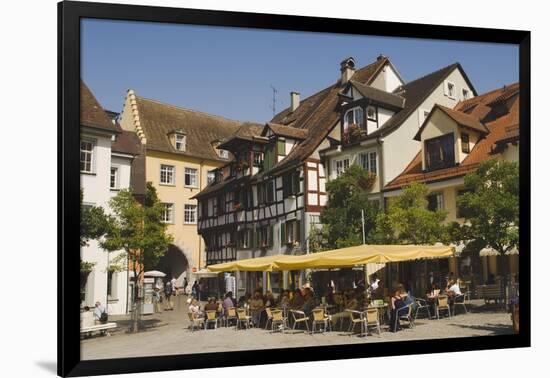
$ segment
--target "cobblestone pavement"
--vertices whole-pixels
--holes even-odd
[[[120,328],[109,336],[97,336],[82,340],[82,359],[95,359],[125,357],[158,356],[162,355],[266,349],[325,345],[348,344],[457,337],[484,336],[513,333],[510,314],[492,309],[485,309],[479,305],[472,305],[470,313],[458,315],[450,319],[445,317],[439,320],[417,319],[415,328],[401,331],[397,333],[383,332],[380,337],[370,334],[366,337],[350,336],[345,332],[335,331],[322,334],[309,335],[301,331],[288,331],[284,334],[258,329],[242,330],[236,331],[234,327],[203,330],[192,332],[188,329],[187,311],[184,297],[177,297],[175,311],[166,311],[160,314],[144,316],[145,330],[137,334],[132,334],[125,332],[130,320],[126,317],[112,317],[111,321],[117,322]]]

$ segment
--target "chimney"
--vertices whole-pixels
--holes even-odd
[[[377,57],[377,61],[379,61],[386,58],[386,56],[382,54],[381,54]]]
[[[351,78],[355,72],[355,62],[353,57],[349,57],[345,59],[340,63],[341,67],[340,69],[341,73],[341,83],[342,85],[347,83]]]
[[[291,93],[290,91],[290,111],[293,112],[299,107],[300,103],[300,93],[292,91]]]

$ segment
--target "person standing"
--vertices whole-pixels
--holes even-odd
[[[187,277],[184,278],[183,289],[184,295],[187,295],[188,282]]]
[[[155,313],[159,313],[162,312],[161,306],[160,303],[161,298],[160,295],[160,290],[159,286],[155,286],[154,288],[153,295],[154,311]]]
[[[201,301],[201,295],[203,291],[204,287],[203,279],[201,278],[200,278],[198,283],[197,294],[198,301]]]
[[[192,288],[192,295],[194,298],[198,298],[199,286],[197,281],[195,280],[193,285]]]
[[[171,282],[167,282],[164,287],[165,301],[165,311],[172,310],[173,310],[172,290],[172,287]]]

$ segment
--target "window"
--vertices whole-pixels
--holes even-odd
[[[419,116],[418,114],[419,120],[419,128],[423,124],[429,115],[430,113],[430,111],[426,109],[420,109],[418,110]]]
[[[110,172],[110,189],[115,190],[119,188],[118,169],[118,167],[111,167]]]
[[[225,199],[223,193],[222,195],[218,195],[216,199],[217,211],[217,215],[220,215],[224,213],[225,211]]]
[[[185,204],[184,207],[184,223],[188,224],[192,224],[196,223],[196,218],[197,206],[193,204]]]
[[[449,81],[445,81],[445,88],[444,86],[445,94],[446,96],[453,99],[456,98],[456,93],[455,84]]]
[[[239,249],[240,248],[247,249],[251,247],[251,240],[252,230],[247,229],[243,229],[238,231],[237,240],[237,244]]]
[[[285,223],[281,223],[280,228],[281,226],[281,245],[286,244],[293,244],[300,241],[300,222],[296,220],[292,220]]]
[[[344,118],[345,122],[344,127],[346,130],[350,125],[355,124],[359,126],[361,128],[363,128],[363,109],[359,107],[357,107],[347,111]]]
[[[376,108],[372,106],[368,106],[367,109],[367,119],[372,121],[376,121],[377,119],[377,117]]]
[[[443,198],[443,194],[441,193],[434,193],[436,194],[432,194],[427,197],[428,203],[428,209],[431,211],[443,210],[444,209]]]
[[[218,149],[218,156],[223,159],[229,159],[229,152],[226,150],[222,149]]]
[[[453,132],[439,137],[431,139],[425,141],[425,164],[427,170],[432,170],[450,167],[455,164],[454,143],[454,137]]]
[[[258,200],[258,204],[260,205],[264,205],[266,201],[265,194],[265,184],[258,184],[256,187]]]
[[[161,164],[160,175],[160,182],[161,184],[170,185],[174,185],[175,181],[175,167],[173,166]]]
[[[201,218],[206,218],[209,216],[209,212],[208,199],[203,199],[201,203],[200,201],[201,207]]]
[[[461,148],[463,153],[468,153],[470,152],[469,135],[470,134],[465,133],[461,133]]]
[[[174,204],[172,203],[164,203],[164,210],[162,220],[166,223],[173,223],[174,221]]]
[[[107,272],[107,295],[109,300],[117,299],[117,277],[116,272],[111,269],[110,268]]]
[[[185,186],[192,187],[197,187],[197,169],[193,168],[185,168],[185,175],[184,180]]]
[[[263,153],[261,152],[253,152],[253,165],[258,167],[263,165]]]
[[[347,159],[338,160],[334,161],[334,167],[335,177],[339,177],[348,167],[349,169],[349,158],[345,158]]]
[[[365,153],[360,155],[360,161],[361,165],[364,170],[369,171],[375,174],[377,173],[377,154],[374,150],[373,152]]]
[[[207,185],[215,181],[216,177],[215,171],[213,170],[207,172]]]
[[[181,134],[175,134],[175,146],[176,150],[181,151],[185,151],[186,147],[186,139],[185,135]]]
[[[87,140],[80,140],[80,171],[87,173],[92,173],[93,167],[93,160],[94,142]]]
[[[273,237],[272,239],[273,230],[272,226],[264,226],[258,229],[257,230],[257,239],[259,243],[259,247],[263,247],[263,248],[272,246]]]
[[[457,199],[456,206],[456,217],[459,218],[464,218],[465,216],[465,209],[461,206],[459,205],[458,201],[462,195],[463,195],[469,192],[470,191],[463,189],[459,189],[461,190],[457,190],[457,194],[456,201]]]
[[[283,175],[283,198],[286,198],[292,195],[298,194],[300,190],[300,175],[299,171],[292,171],[294,172],[289,172]]]
[[[470,91],[468,89],[464,88],[462,90],[462,96],[463,100],[466,100],[470,98]]]

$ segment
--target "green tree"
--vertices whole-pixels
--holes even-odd
[[[167,225],[162,221],[164,209],[158,198],[156,190],[151,183],[147,183],[147,189],[144,203],[140,204],[134,197],[132,191],[128,189],[120,191],[109,203],[114,215],[111,228],[101,243],[101,247],[109,251],[123,250],[123,253],[117,256],[118,262],[123,261],[129,269],[133,272],[136,282],[134,286],[133,331],[137,331],[140,318],[140,301],[139,294],[141,290],[143,274],[149,267],[153,266],[166,251],[173,238],[166,233]]]
[[[504,262],[503,255],[513,248],[518,246],[519,238],[518,232],[519,226],[519,168],[517,163],[493,159],[482,162],[476,171],[465,176],[464,183],[466,191],[458,199],[458,204],[466,220],[463,230],[466,240],[472,241],[477,245],[487,246],[501,253],[500,264],[500,272],[504,275]],[[501,280],[504,286],[505,280]]]
[[[342,174],[338,178],[327,183],[328,199],[326,207],[322,211],[320,220],[324,225],[319,237],[319,231],[311,231],[318,240],[322,240],[323,245],[322,249],[340,248],[362,244],[362,211],[364,212],[365,228],[365,234],[374,227],[375,221],[379,206],[368,198],[376,178],[374,174],[361,168],[357,165],[352,165]]]
[[[370,234],[369,242],[375,244],[433,244],[441,240],[445,236],[444,227],[442,223],[445,219],[446,215],[446,211],[438,210],[432,211],[428,209],[426,197],[428,193],[428,187],[424,184],[414,183],[403,189],[403,194],[391,199],[386,213],[379,213],[376,219],[376,229]]]

